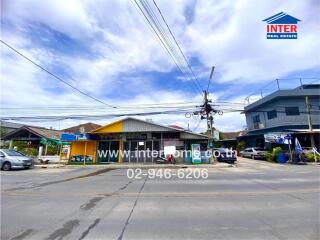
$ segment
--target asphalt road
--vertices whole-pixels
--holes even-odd
[[[108,170],[101,168],[47,169],[37,169],[22,171],[1,172],[1,239],[45,239],[49,240],[60,239],[224,239],[320,239],[319,231],[320,227],[320,165],[297,166],[272,164],[256,160],[239,159],[239,167],[210,169],[208,179],[178,179],[177,175],[169,179],[150,179],[144,175],[141,179],[128,179],[125,169]],[[178,173],[176,168],[172,173]]]

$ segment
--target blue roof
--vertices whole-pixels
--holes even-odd
[[[298,21],[302,21],[289,15],[283,12],[281,12],[277,14],[263,20],[264,21],[265,21],[269,24],[297,24]]]

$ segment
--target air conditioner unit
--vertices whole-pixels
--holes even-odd
[[[259,129],[265,128],[265,125],[263,123],[259,123],[258,128],[259,126]]]

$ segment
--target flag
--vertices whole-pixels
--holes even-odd
[[[300,154],[304,151],[303,150],[297,138],[295,138],[295,151]]]

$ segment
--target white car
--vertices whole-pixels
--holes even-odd
[[[265,158],[265,155],[267,152],[265,149],[257,147],[250,147],[252,148],[247,148],[240,152],[240,156],[243,157],[248,157],[254,159],[261,159]]]

